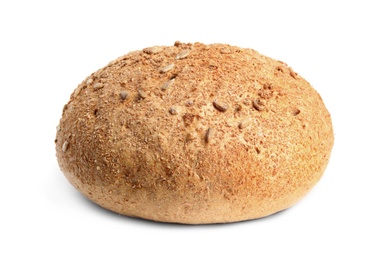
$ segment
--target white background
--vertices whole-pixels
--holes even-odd
[[[385,212],[385,147],[384,106],[385,72],[384,9],[383,1],[241,1],[151,1],[147,0],[127,1],[1,1],[0,6],[0,179],[0,259],[303,259],[385,259]],[[125,217],[109,212],[87,201],[65,179],[56,162],[54,143],[56,127],[60,119],[62,108],[77,85],[87,76],[119,56],[131,51],[154,45],[171,45],[177,40],[184,42],[223,43],[256,49],[261,53],[286,62],[303,77],[308,80],[321,95],[332,116],[335,133],[335,144],[330,162],[323,178],[307,197],[290,209],[263,219],[232,224],[193,226],[157,223]]]

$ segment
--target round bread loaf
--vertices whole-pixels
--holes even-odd
[[[88,77],[77,87],[64,107],[55,142],[58,162],[68,181],[86,197],[103,207],[120,214],[158,221],[194,224],[233,222],[263,217],[288,208],[305,196],[321,177],[327,165],[334,141],[331,118],[319,94],[306,81],[283,62],[261,55],[257,51],[223,44],[186,44],[177,42],[172,46],[156,46],[132,52],[113,61]]]

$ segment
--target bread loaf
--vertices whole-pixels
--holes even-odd
[[[320,96],[309,83],[283,62],[261,55],[257,51],[223,44],[186,44],[177,42],[172,46],[156,46],[128,53],[87,77],[74,91],[69,101],[64,107],[55,142],[59,165],[69,182],[86,197],[104,208],[125,215],[158,221],[193,224],[233,222],[263,217],[290,207],[303,198],[321,177],[327,165],[333,145],[333,134],[331,118]]]

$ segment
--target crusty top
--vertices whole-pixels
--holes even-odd
[[[200,43],[188,44],[177,42],[172,46],[156,46],[129,53],[113,61],[88,77],[77,87],[64,109],[57,136],[57,156],[61,168],[70,182],[86,196],[105,207],[123,214],[165,221],[193,223],[223,222],[264,216],[290,206],[304,196],[320,178],[327,164],[333,143],[333,134],[330,116],[317,92],[285,63],[264,56],[253,50],[222,44],[205,45]]]

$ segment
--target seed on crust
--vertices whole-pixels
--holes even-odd
[[[186,103],[187,108],[188,107],[191,107],[194,103],[192,100],[188,100]]]
[[[232,52],[229,48],[225,47],[221,49],[220,52],[222,54],[231,54]]]
[[[170,80],[162,85],[161,90],[163,90],[164,91],[172,85],[175,79],[174,78]]]
[[[67,141],[65,141],[62,146],[62,151],[65,152],[67,151],[69,144],[69,142]]]
[[[278,66],[276,67],[277,71],[284,73],[282,72],[284,72],[284,68],[282,66]]]
[[[240,129],[244,129],[245,128],[251,124],[251,119],[249,118],[246,119],[240,122],[238,126]]]
[[[265,105],[264,102],[263,102],[260,100],[254,100],[253,102],[253,106],[256,110],[261,111],[263,111],[265,109]]]
[[[290,66],[289,68],[289,72],[290,76],[294,78],[295,79],[297,79],[297,72],[296,74]]]
[[[140,89],[138,90],[138,94],[141,99],[145,99],[147,97],[147,93],[144,91]]]
[[[191,141],[197,138],[197,134],[194,132],[190,132],[192,133],[187,133],[186,137],[186,141]]]
[[[214,101],[213,104],[216,109],[222,112],[225,112],[229,107],[226,103],[219,101]]]
[[[204,137],[205,142],[208,143],[212,140],[213,136],[213,130],[212,128],[208,128]]]
[[[95,91],[96,90],[103,88],[105,86],[101,83],[95,83],[93,87]]]
[[[93,81],[93,79],[92,78],[88,78],[86,82],[86,84],[87,86],[91,84]]]
[[[165,73],[173,69],[175,65],[176,64],[171,63],[171,64],[165,66],[161,68],[160,67],[160,72],[163,73]]]
[[[164,47],[158,46],[152,46],[154,47],[150,47],[143,49],[143,52],[149,54],[154,54],[162,52],[164,49]]]
[[[175,108],[171,108],[170,107],[169,112],[171,115],[176,115],[177,113],[176,109]]]
[[[77,97],[81,90],[82,90],[82,86],[81,85],[77,87],[74,92],[74,97]]]
[[[300,114],[301,111],[297,108],[296,108],[292,110],[292,115],[297,116],[299,114]]]
[[[119,94],[120,98],[123,100],[125,100],[127,98],[128,94],[126,91],[121,91]]]
[[[175,58],[177,60],[185,58],[189,55],[191,51],[188,49],[186,49],[182,51],[177,54]]]
[[[242,110],[242,106],[238,104],[235,106],[235,112],[240,112]]]

